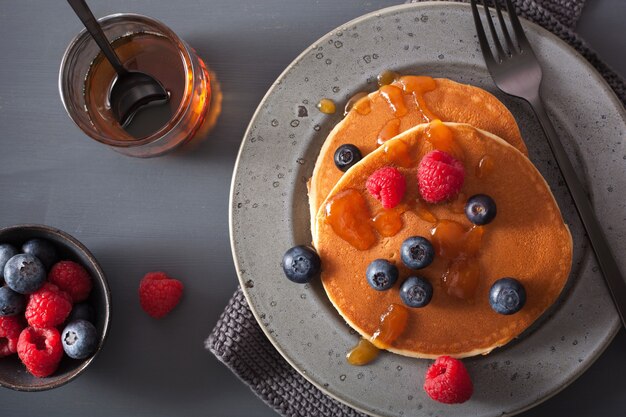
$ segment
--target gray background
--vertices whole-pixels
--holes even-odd
[[[3,417],[40,415],[139,416],[272,416],[276,415],[205,350],[202,344],[237,284],[228,237],[228,196],[232,169],[243,133],[260,99],[277,75],[306,47],[331,29],[364,13],[399,3],[394,1],[324,0],[222,0],[206,1],[126,0],[90,1],[96,17],[116,12],[138,12],[161,19],[197,50],[217,75],[224,91],[223,112],[213,133],[195,149],[147,161],[122,156],[87,138],[73,125],[62,108],[57,91],[58,65],[65,47],[82,26],[64,1],[0,0],[0,226],[26,222],[45,223],[65,230],[85,243],[99,260],[109,280],[113,297],[113,320],[108,342],[98,360],[77,380],[56,390],[36,394],[18,393],[0,387],[0,413]],[[623,329],[602,357],[582,377],[557,396],[523,415],[533,417],[566,414],[578,416],[623,416],[626,409],[626,358],[626,336]],[[614,35],[621,32],[626,11],[625,0],[588,0],[577,29],[620,74],[626,75],[626,37]],[[186,285],[184,300],[171,315],[159,321],[148,318],[138,306],[137,285],[144,273],[159,269],[181,279]]]

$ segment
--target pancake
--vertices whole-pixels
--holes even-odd
[[[358,147],[364,157],[378,147],[377,140],[380,134],[388,139],[416,125],[436,119],[452,122],[467,123],[499,136],[522,152],[527,155],[527,150],[513,116],[499,100],[489,93],[479,88],[442,78],[433,79],[429,77],[405,76],[392,83],[393,87],[385,86],[369,95],[350,110],[343,120],[335,126],[325,141],[316,162],[309,187],[309,201],[312,223],[321,204],[343,174],[334,164],[334,153],[340,145],[349,143]],[[410,90],[417,91],[414,95]]]
[[[421,275],[430,281],[434,290],[431,302],[423,308],[409,308],[408,326],[387,349],[398,354],[422,358],[435,358],[443,354],[459,358],[488,353],[493,349],[509,342],[525,330],[557,299],[567,280],[572,263],[572,239],[548,185],[529,159],[511,145],[494,135],[465,124],[444,123],[440,125],[451,133],[455,147],[461,151],[465,172],[465,180],[458,201],[431,205],[420,200],[416,177],[417,161],[433,147],[427,136],[434,123],[417,126],[395,137],[360,161],[341,178],[316,216],[316,237],[314,244],[322,260],[322,282],[330,300],[349,325],[369,340],[379,327],[379,319],[392,303],[403,305],[399,295],[399,286],[409,275]],[[471,224],[462,211],[466,197],[480,193],[490,195],[497,203],[497,215],[493,222],[484,226],[480,248],[475,258],[480,270],[480,277],[473,296],[462,299],[448,293],[441,277],[451,262],[438,255],[430,266],[419,271],[411,271],[404,266],[399,256],[401,244],[408,237],[417,235],[427,237],[438,247],[431,236],[431,228],[445,220],[454,220],[469,229]],[[364,199],[367,209],[365,222],[359,224],[366,228],[370,217],[382,212],[395,212],[403,224],[400,231],[392,237],[383,237],[373,230],[375,240],[370,247],[357,239],[363,250],[359,250],[338,235],[329,223],[325,207],[357,192]],[[389,165],[398,167],[407,180],[407,191],[400,205],[393,209],[383,211],[381,204],[368,193],[365,186],[367,178],[377,169]],[[494,281],[503,277],[515,277],[525,286],[527,297],[526,305],[514,315],[499,315],[489,305],[489,290]],[[371,261],[380,258],[388,259],[399,267],[400,275],[394,286],[386,291],[376,291],[369,286],[365,277],[366,268]],[[485,156],[491,159],[491,168],[480,171],[481,179],[476,168]],[[413,158],[410,163],[405,162],[407,154]]]

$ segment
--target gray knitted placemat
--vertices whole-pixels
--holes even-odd
[[[366,417],[365,415],[325,395],[290,366],[267,339],[254,317],[239,287],[226,307],[215,327],[204,345],[245,383],[265,402],[280,414],[287,417],[318,416],[349,417]],[[582,10],[584,0],[514,0],[518,14],[548,29],[567,42],[586,58],[604,77],[620,99],[626,107],[626,85],[622,79],[603,62],[598,57],[573,30]]]

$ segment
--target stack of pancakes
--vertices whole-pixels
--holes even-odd
[[[547,183],[527,157],[527,150],[514,118],[501,102],[484,90],[441,78],[407,76],[395,80],[392,84],[370,94],[354,106],[328,136],[319,154],[309,186],[309,196],[313,242],[322,260],[322,281],[328,297],[347,323],[367,339],[371,339],[379,326],[381,316],[391,304],[402,304],[398,288],[409,275],[421,275],[430,281],[434,289],[431,303],[422,308],[409,308],[408,326],[387,350],[412,357],[433,358],[443,355],[462,357],[485,354],[515,338],[533,323],[557,298],[565,284],[571,267],[572,253],[571,236]],[[414,155],[423,155],[434,148],[428,138],[430,129],[439,119],[452,136],[454,145],[463,155],[465,179],[460,196],[487,194],[495,200],[498,208],[496,219],[485,227],[479,254],[480,279],[473,298],[462,299],[449,295],[442,286],[442,276],[448,264],[437,258],[432,265],[420,271],[411,271],[404,266],[399,255],[402,242],[411,235],[429,237],[438,220],[452,220],[470,227],[471,223],[452,201],[432,205],[421,201],[416,180],[418,156],[413,165],[399,164],[390,150],[400,145]],[[365,184],[371,173],[385,166],[396,166],[407,179],[407,191],[403,200],[402,229],[393,236],[376,235],[376,244],[362,251],[337,235],[327,220],[326,205],[346,190],[356,190],[363,196],[372,214],[382,212],[382,204],[368,193]],[[525,286],[527,297],[526,305],[514,315],[499,315],[489,306],[489,290],[494,281],[504,277],[515,277]],[[377,258],[388,259],[400,269],[400,279],[389,291],[376,291],[367,284],[365,273],[368,263]],[[364,158],[344,173],[334,165],[334,152],[342,144],[352,144],[360,149]],[[485,155],[491,160],[488,172],[476,169]],[[430,216],[424,216],[415,207],[425,208]]]

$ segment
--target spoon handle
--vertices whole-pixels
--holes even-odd
[[[113,67],[119,76],[128,72],[127,71],[122,64],[113,49],[102,29],[84,0],[67,0],[71,7],[82,22],[87,30],[101,49],[107,59]]]

